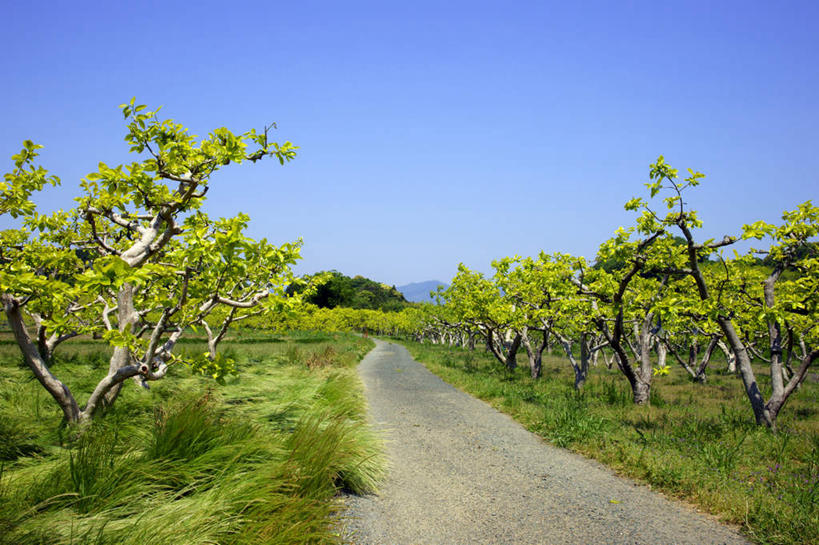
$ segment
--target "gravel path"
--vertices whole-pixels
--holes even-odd
[[[736,531],[720,524],[685,505],[669,501],[662,496],[619,477],[597,463],[549,445],[485,403],[451,387],[413,360],[404,347],[376,340],[377,346],[363,360],[358,368],[366,388],[372,422],[386,433],[391,464],[390,476],[377,496],[346,497],[345,535],[352,543],[364,545],[477,544],[733,544],[748,543]]]

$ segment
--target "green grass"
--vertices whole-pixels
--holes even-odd
[[[364,395],[353,367],[373,343],[350,335],[244,333],[233,337],[224,344],[239,364],[240,374],[221,387],[180,367],[146,393],[128,384],[115,406],[86,429],[64,428],[56,405],[30,376],[10,344],[0,347],[0,544],[236,544],[340,543],[336,527],[338,491],[373,492],[384,470],[380,441],[366,424]],[[75,391],[88,392],[107,366],[105,351],[98,343],[82,341],[66,347],[53,369]],[[200,351],[205,347],[195,340],[182,346],[183,350]]]
[[[478,350],[471,352],[455,348],[405,342],[413,357],[450,383],[492,404],[552,443],[586,455],[670,495],[689,501],[740,527],[755,542],[776,544],[819,543],[819,384],[805,382],[780,415],[778,436],[756,426],[738,378],[710,370],[707,384],[693,384],[680,369],[673,369],[670,376],[655,377],[650,407],[633,406],[628,384],[619,372],[607,370],[604,365],[594,368],[583,394],[573,390],[573,375],[566,358],[544,357],[543,379],[529,379],[524,355],[519,355],[521,368],[512,373],[500,368],[491,356]]]

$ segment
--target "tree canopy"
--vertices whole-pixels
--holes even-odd
[[[328,271],[302,277],[303,282],[288,289],[289,293],[300,293],[304,287],[313,283],[317,284],[314,293],[305,296],[305,300],[321,308],[333,308],[340,307],[358,309],[367,309],[387,311],[398,311],[411,305],[396,288],[361,276],[349,277],[337,271]]]
[[[47,185],[58,186],[59,180],[36,162],[40,146],[26,140],[20,153],[13,157],[14,167],[0,184],[0,212],[17,220],[17,227],[0,232],[0,294],[5,313],[27,365],[72,422],[90,419],[101,406],[113,404],[124,381],[131,377],[146,388],[149,381],[162,379],[171,364],[182,363],[219,381],[233,371],[234,361],[221,357],[216,348],[230,325],[247,317],[297,305],[299,297],[286,297],[285,287],[298,283],[290,268],[300,257],[301,240],[276,246],[264,239],[256,241],[243,234],[250,220],[244,213],[231,218],[210,218],[203,208],[212,175],[228,165],[272,157],[282,164],[294,159],[297,148],[288,142],[281,144],[269,140],[270,127],[238,134],[219,127],[200,140],[181,125],[132,102],[121,106],[127,125],[126,141],[138,159],[128,165],[110,166],[101,162],[97,171],[85,176],[74,209],[39,214],[34,196]],[[83,406],[50,368],[53,355],[62,342],[81,335],[103,338],[113,349],[109,367]],[[195,357],[182,357],[173,352],[181,335],[200,327],[208,334],[208,352]]]

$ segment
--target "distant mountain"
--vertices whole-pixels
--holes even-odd
[[[448,287],[448,284],[435,280],[413,283],[397,287],[397,290],[403,294],[406,299],[411,302],[434,302],[429,295],[431,291],[435,291],[439,286]]]

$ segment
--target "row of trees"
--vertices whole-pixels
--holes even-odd
[[[103,163],[83,180],[75,209],[44,214],[38,212],[34,196],[46,186],[60,181],[36,163],[39,146],[27,140],[0,186],[0,214],[16,225],[0,232],[0,299],[14,339],[32,372],[61,408],[67,422],[82,422],[115,401],[125,380],[131,378],[144,387],[166,375],[170,365],[181,362],[220,381],[235,363],[219,356],[218,346],[234,323],[285,329],[353,330],[407,335],[471,347],[481,343],[504,365],[513,369],[519,349],[526,350],[532,377],[540,376],[544,351],[559,343],[574,370],[576,388],[582,388],[592,363],[602,355],[622,372],[638,405],[649,401],[652,376],[664,369],[669,355],[696,380],[704,382],[711,355],[719,349],[740,375],[757,423],[775,428],[777,416],[819,354],[816,323],[819,285],[819,209],[807,202],[784,214],[781,226],[758,222],[743,227],[741,236],[701,241],[694,236],[701,223],[695,211],[688,209],[682,197],[704,177],[693,171],[684,179],[660,157],[650,170],[649,199],[632,198],[625,207],[638,213],[635,223],[602,244],[595,263],[564,254],[504,258],[492,263],[494,273],[490,278],[461,266],[450,287],[437,293],[440,305],[388,313],[368,309],[322,308],[303,302],[316,294],[327,273],[305,280],[294,277],[290,267],[299,259],[300,241],[278,245],[246,237],[247,215],[212,220],[202,209],[212,176],[227,165],[273,157],[283,164],[295,158],[296,147],[269,141],[270,127],[237,135],[223,127],[198,140],[176,123],[132,102],[121,107],[129,129],[125,139],[140,160],[113,168]],[[61,344],[80,335],[103,339],[113,348],[109,368],[83,405],[50,366]],[[207,334],[208,351],[197,358],[183,360],[173,352],[181,336],[198,327]],[[770,240],[769,247],[724,259],[718,252],[741,238]],[[766,361],[771,387],[767,400],[757,380],[752,358]],[[666,213],[660,214],[650,203],[663,191]]]
[[[624,206],[638,214],[633,226],[620,229],[600,246],[595,264],[571,255],[541,253],[536,257],[509,257],[492,262],[494,273],[490,278],[461,265],[449,288],[436,294],[441,305],[423,326],[428,336],[473,347],[479,339],[501,364],[513,369],[519,348],[526,352],[532,377],[540,377],[543,352],[553,344],[560,344],[574,370],[576,388],[582,388],[591,365],[604,349],[631,387],[634,402],[640,405],[649,401],[652,376],[665,372],[669,356],[697,381],[706,381],[706,370],[713,353],[721,349],[731,368],[739,373],[756,422],[775,429],[778,413],[805,378],[809,367],[819,355],[817,325],[819,297],[819,210],[809,201],[783,214],[780,226],[759,222],[743,226],[741,234],[717,240],[699,240],[696,233],[702,224],[696,212],[688,208],[683,199],[705,176],[692,170],[684,179],[661,156],[650,169],[649,199],[633,198]],[[742,239],[766,239],[768,247],[725,259],[720,251]],[[766,399],[751,361],[764,361],[770,378],[770,392]],[[652,204],[662,194],[663,214]]]
[[[386,311],[370,309],[360,309],[345,307],[323,308],[305,301],[288,312],[273,313],[248,320],[243,326],[261,330],[286,331],[312,331],[369,333],[375,335],[398,336],[406,337],[415,335],[420,341],[422,337],[417,333],[423,330],[423,326],[430,318],[429,311],[419,306],[409,306],[400,311]]]

